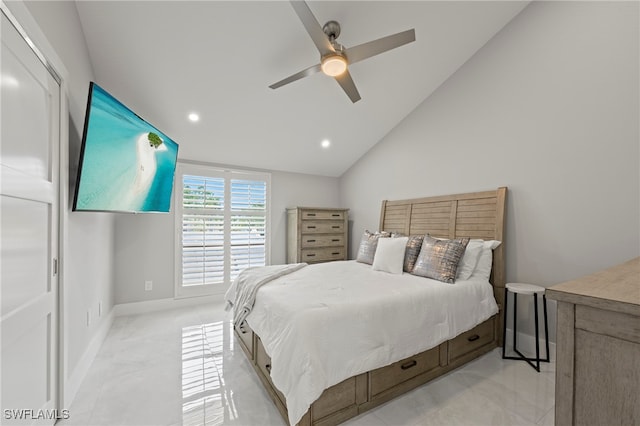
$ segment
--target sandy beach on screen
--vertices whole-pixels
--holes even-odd
[[[155,156],[156,148],[150,145],[148,138],[148,133],[144,133],[139,136],[136,143],[137,159],[137,171],[131,194],[137,197],[142,193],[148,192],[150,188],[156,173],[157,167],[156,157]]]

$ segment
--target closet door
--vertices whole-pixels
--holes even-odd
[[[1,37],[0,111],[1,117],[0,173],[0,255],[1,267],[0,286],[1,384],[0,399],[2,424],[54,424],[57,405],[57,354],[58,342],[57,319],[58,312],[57,263],[58,249],[60,85],[2,10]]]

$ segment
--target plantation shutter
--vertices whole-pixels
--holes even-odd
[[[265,265],[265,243],[266,221],[265,209],[266,203],[266,182],[231,179],[231,186],[231,274],[230,279],[234,280],[241,271],[249,267]]]
[[[270,176],[266,174],[216,170],[208,168],[180,165],[176,178],[176,244],[177,248],[176,265],[176,295],[180,297],[218,293],[224,292],[241,271],[249,267],[268,265],[268,193]]]
[[[224,282],[224,190],[225,185],[224,178],[216,178],[197,176],[183,175],[183,201],[182,264],[182,285],[186,286],[215,284]]]

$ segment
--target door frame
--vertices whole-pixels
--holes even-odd
[[[68,340],[65,332],[66,326],[67,310],[64,303],[65,261],[68,249],[68,235],[67,231],[69,214],[69,145],[68,72],[62,61],[55,51],[31,14],[23,2],[11,2],[10,6],[2,0],[0,0],[0,9],[22,36],[43,64],[60,83],[59,110],[59,136],[58,175],[59,182],[58,217],[58,268],[57,283],[58,287],[57,302],[57,371],[56,408],[60,410],[64,409],[66,404],[70,404],[72,397],[67,386],[66,368],[67,364]]]

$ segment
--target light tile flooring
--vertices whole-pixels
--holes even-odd
[[[285,425],[283,420],[269,398],[234,338],[228,315],[219,304],[115,318],[112,328],[71,406],[69,419],[59,422],[59,426],[88,425]],[[407,425],[554,425],[554,364],[544,364],[540,374],[523,362],[502,360],[497,349],[471,363],[354,419],[345,424],[354,426]]]

